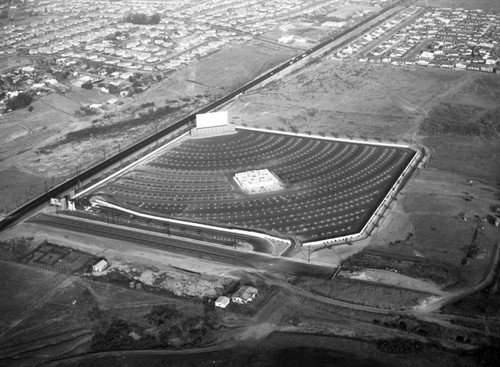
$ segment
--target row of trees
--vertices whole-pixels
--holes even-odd
[[[156,13],[150,16],[146,14],[140,13],[133,13],[126,15],[123,22],[141,25],[152,25],[159,24],[159,23],[161,19],[160,15]]]

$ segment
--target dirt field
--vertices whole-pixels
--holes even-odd
[[[303,132],[334,134],[340,136],[379,138],[385,140],[409,141],[418,142],[422,140],[419,134],[420,125],[431,109],[439,103],[447,101],[486,108],[498,105],[500,79],[493,75],[485,75],[477,73],[464,73],[434,69],[397,67],[377,64],[356,63],[326,60],[321,63],[284,78],[282,80],[248,93],[232,106],[229,112],[236,123],[245,123],[251,126],[289,129],[293,125]],[[477,92],[471,93],[475,88]]]

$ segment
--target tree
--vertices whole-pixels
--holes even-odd
[[[150,16],[146,14],[140,13],[131,13],[133,14],[128,14],[124,19],[125,24],[126,23],[130,23],[142,25],[146,25],[151,24],[149,25],[157,24],[159,23],[161,19],[160,15],[156,13]]]
[[[82,88],[87,89],[89,90],[93,88],[93,85],[91,81],[90,80],[86,82],[81,85]]]
[[[23,108],[30,105],[33,99],[33,97],[27,92],[21,92],[16,96],[7,100],[6,103],[6,110],[8,111],[12,111],[21,108]]]
[[[157,13],[156,13],[152,15],[151,16],[149,19],[149,24],[159,24],[159,23],[161,19],[159,14]]]
[[[121,91],[120,87],[117,86],[112,84],[108,84],[107,89],[108,87],[109,93],[116,95],[118,95],[120,92]]]

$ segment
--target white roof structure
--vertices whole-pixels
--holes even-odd
[[[243,286],[242,286],[234,293],[232,297],[232,301],[241,304],[245,304],[252,301],[256,296],[258,293],[258,289],[255,288],[251,286],[245,285]]]
[[[258,170],[254,170],[237,173],[234,175],[234,179],[243,190],[249,193],[254,194],[280,190],[282,186],[277,176],[267,169],[262,169]]]
[[[229,298],[225,296],[219,296],[215,302],[215,306],[218,307],[222,308],[226,308],[230,302],[230,298]]]
[[[108,264],[106,260],[103,259],[93,265],[93,271],[98,272],[99,272],[105,269]]]

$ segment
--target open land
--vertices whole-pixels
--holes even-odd
[[[495,310],[484,304],[499,302],[496,286],[500,232],[485,219],[500,199],[498,159],[500,155],[498,127],[485,118],[500,108],[500,79],[496,74],[331,60],[315,60],[306,67],[247,93],[226,106],[233,121],[240,125],[337,137],[405,143],[425,147],[427,158],[405,186],[371,237],[352,244],[302,250],[293,256],[314,262],[347,261],[338,279],[326,285],[324,280],[300,278],[290,279],[281,274],[263,273],[155,250],[147,251],[128,242],[105,239],[24,223],[1,234],[2,292],[0,331],[0,361],[21,366],[43,359],[53,365],[119,365],[124,357],[132,364],[146,359],[153,364],[191,365],[268,365],[306,361],[318,365],[335,361],[342,365],[458,365],[496,365],[500,327]],[[116,133],[58,144],[72,128],[91,127],[93,118],[77,119],[72,114],[79,98],[98,98],[82,90],[80,96],[52,95],[35,100],[35,108],[45,112],[45,119],[21,110],[3,117],[10,135],[2,149],[2,206],[11,207],[73,172],[79,165],[75,157],[86,152],[85,163],[97,160],[104,154],[102,147],[125,145],[153,128],[147,125],[130,131],[124,138]],[[221,85],[196,65],[173,85],[167,80],[157,86],[173,92],[167,103],[181,114],[213,98],[211,92],[243,83],[229,77]],[[79,273],[68,275],[58,269],[46,270],[38,263],[31,266],[16,264],[30,254],[43,257],[47,242],[109,259],[112,265],[104,274]],[[215,295],[230,294],[239,283],[253,284],[262,291],[253,309],[235,306],[224,311],[212,308]],[[129,101],[108,120],[102,116],[98,124],[120,127],[118,114],[141,112],[141,104],[155,98],[161,102],[153,87],[143,100]],[[246,67],[250,78],[293,51],[289,47],[270,62],[264,55],[261,62]],[[88,357],[82,355],[103,346],[113,350],[159,348],[158,342],[164,350],[139,352],[106,352]],[[231,57],[229,53],[215,63],[200,64],[213,71]],[[440,0],[443,6],[469,6],[466,1]],[[229,65],[227,76],[249,58],[241,56],[241,63]],[[67,108],[49,109],[68,97]],[[19,126],[19,118],[26,118],[34,125]],[[485,0],[480,5],[493,8],[497,2]],[[400,314],[391,308],[395,307],[412,309]],[[449,111],[462,111],[449,120]],[[443,305],[441,314],[433,313]]]

